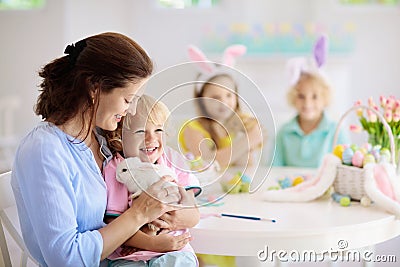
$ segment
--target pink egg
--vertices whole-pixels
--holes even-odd
[[[364,154],[360,151],[359,150],[355,152],[352,158],[352,165],[358,167],[362,168],[361,167],[363,166]]]

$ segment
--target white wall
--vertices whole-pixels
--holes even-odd
[[[76,41],[86,36],[104,31],[115,31],[128,34],[145,47],[156,63],[158,71],[175,64],[187,61],[186,48],[189,43],[200,45],[201,32],[204,24],[242,22],[276,22],[295,21],[299,22],[318,21],[329,25],[342,21],[352,21],[356,26],[354,52],[347,58],[330,58],[326,69],[334,82],[336,90],[332,114],[336,117],[353,102],[358,98],[365,99],[369,96],[377,97],[381,94],[399,94],[400,74],[400,50],[400,8],[391,9],[375,7],[361,9],[341,8],[331,0],[320,1],[312,0],[271,0],[221,1],[221,5],[213,9],[167,10],[155,7],[155,1],[95,0],[77,1],[48,0],[45,9],[34,11],[4,11],[0,13],[2,40],[0,44],[1,58],[0,62],[1,74],[0,96],[15,93],[21,96],[23,103],[16,116],[18,134],[22,135],[38,120],[33,116],[32,110],[37,94],[37,70],[51,59],[61,55],[66,44]],[[286,106],[285,95],[286,83],[284,75],[285,56],[271,58],[265,57],[245,57],[238,60],[237,67],[248,75],[258,86],[270,102],[271,108],[285,118],[291,115],[292,110]],[[160,94],[164,88],[152,88],[155,95]],[[211,59],[219,60],[216,55],[210,55]]]
[[[186,49],[189,44],[201,45],[205,25],[229,25],[235,22],[251,24],[256,23],[278,23],[293,22],[301,23],[316,22],[333,27],[341,23],[350,22],[355,25],[354,37],[355,45],[353,53],[344,56],[330,55],[325,70],[332,83],[334,90],[333,105],[327,110],[333,118],[337,119],[357,99],[365,100],[370,96],[377,97],[381,94],[399,96],[400,72],[400,8],[389,9],[375,6],[364,8],[350,8],[340,7],[335,0],[268,0],[222,1],[220,5],[211,9],[170,10],[156,7],[156,0],[144,1],[108,0],[48,0],[45,9],[30,11],[0,11],[0,26],[2,37],[0,44],[0,59],[1,79],[0,95],[19,94],[23,103],[15,115],[17,134],[20,138],[39,120],[32,111],[38,92],[38,82],[37,71],[44,64],[56,57],[61,56],[66,45],[90,35],[105,31],[115,31],[129,35],[141,44],[154,59],[157,72],[174,65],[188,61]],[[273,113],[277,128],[294,114],[294,110],[287,105],[286,100],[287,81],[285,75],[285,64],[289,55],[258,56],[250,55],[238,59],[236,67],[248,76],[258,87],[259,91],[254,88],[240,88],[241,93],[260,116],[268,131],[269,141],[273,140],[274,132],[271,118],[265,115],[264,105],[260,104],[260,92],[265,96]],[[159,75],[147,92],[158,97],[172,86],[180,82],[195,79],[195,68],[178,70],[170,72],[166,75]],[[178,105],[181,97],[188,99],[193,95],[189,86],[187,90],[179,90],[179,97],[174,96],[166,99],[171,109]],[[190,107],[186,107],[173,114],[180,121],[194,112]],[[220,61],[220,55],[208,55],[210,59]]]
[[[30,129],[35,124],[38,119],[33,115],[33,108],[38,92],[37,86],[39,82],[37,72],[42,65],[53,58],[62,54],[64,45],[63,40],[64,33],[63,20],[64,14],[63,1],[49,1],[47,6],[43,9],[31,11],[0,11],[0,31],[1,35],[0,50],[0,97],[17,94],[21,99],[21,105],[19,110],[15,110],[15,125],[18,135],[21,135]]]

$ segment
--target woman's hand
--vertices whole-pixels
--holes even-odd
[[[165,176],[157,182],[152,185],[137,198],[133,200],[132,204],[130,209],[133,209],[135,213],[140,212],[145,218],[145,223],[153,221],[165,213],[171,211],[176,210],[178,207],[175,205],[170,205],[170,204],[180,202],[181,196],[178,187],[173,185],[169,185],[165,186],[165,183],[172,182],[173,178],[169,176]]]
[[[195,203],[194,194],[191,190],[187,191],[182,187],[179,187],[179,190],[181,197],[179,204],[183,205],[181,209],[168,212],[164,214],[159,218],[151,223],[162,229],[177,230],[181,229],[194,227],[198,222],[200,218],[199,212],[197,208]]]
[[[141,194],[138,198],[134,199],[131,208],[130,208],[114,220],[98,231],[101,233],[103,240],[103,249],[101,259],[105,258],[113,252],[118,247],[136,233],[144,224],[152,221],[159,217],[163,214],[177,209],[177,206],[168,204],[169,203],[175,203],[179,202],[181,198],[177,186],[170,186],[164,187],[164,184],[173,181],[172,177],[164,177],[155,183],[145,192]]]

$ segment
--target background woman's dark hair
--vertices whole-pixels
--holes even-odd
[[[65,50],[68,54],[53,61],[46,65],[40,70],[39,75],[43,79],[40,85],[40,93],[35,108],[35,113],[42,116],[42,119],[48,120],[52,122],[56,125],[61,125],[69,120],[79,114],[82,120],[87,112],[91,112],[91,123],[94,118],[98,104],[100,91],[107,94],[117,87],[124,87],[130,82],[136,83],[142,79],[150,76],[153,70],[153,63],[147,54],[136,42],[124,35],[117,33],[108,32],[89,37],[77,43],[76,46],[69,47]],[[84,132],[83,128],[80,133]]]

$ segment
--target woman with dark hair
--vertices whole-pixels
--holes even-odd
[[[39,262],[40,266],[99,266],[105,258],[139,230],[141,226],[156,219],[166,212],[177,209],[167,204],[181,200],[180,189],[171,186],[162,191],[163,183],[171,179],[166,177],[152,186],[148,191],[133,201],[134,205],[112,222],[106,225],[103,220],[107,200],[105,183],[101,174],[106,153],[105,139],[98,132],[102,130],[113,132],[126,112],[135,113],[137,99],[143,92],[143,85],[152,72],[153,64],[143,49],[135,42],[122,34],[114,33],[102,33],[82,40],[73,45],[68,45],[64,56],[56,59],[43,67],[39,74],[42,79],[40,94],[37,101],[35,112],[44,119],[21,141],[17,151],[12,172],[12,185],[17,204],[23,238],[32,256]],[[186,235],[181,235],[182,242],[188,242],[190,237]]]

